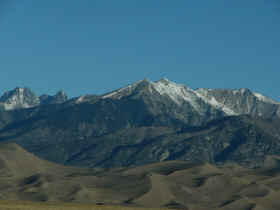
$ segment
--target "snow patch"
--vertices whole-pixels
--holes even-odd
[[[237,90],[233,90],[233,94],[235,95],[239,93],[241,91]]]
[[[138,81],[135,83],[119,89],[110,93],[106,94],[102,96],[103,99],[115,97],[118,99],[120,99],[124,96],[126,95],[122,93],[127,92],[128,92],[136,87],[139,83],[143,82],[143,80],[139,80],[141,81]]]
[[[85,96],[81,96],[74,102],[77,104],[81,103],[85,100]]]
[[[240,90],[241,94],[244,94],[245,93],[247,89],[245,88],[241,88]]]
[[[8,111],[13,110],[19,107],[20,105],[20,108],[29,108],[34,107],[30,105],[25,103],[24,104],[12,103],[2,103],[4,107],[4,109]]]
[[[153,82],[153,86],[157,92],[161,95],[166,95],[170,97],[174,102],[180,105],[184,101],[188,101],[195,109],[197,106],[197,104],[195,102],[196,97],[192,89],[189,88],[183,85],[168,81],[167,79],[163,79],[159,81],[154,83]]]
[[[155,91],[161,95],[169,97],[173,101],[177,104],[181,106],[184,102],[188,102],[196,111],[200,112],[200,106],[199,101],[201,100],[205,103],[217,109],[223,111],[227,115],[231,116],[232,115],[237,115],[241,114],[234,111],[234,110],[227,106],[223,103],[218,101],[211,93],[211,89],[202,88],[194,90],[184,85],[175,83],[165,78],[156,82],[152,82],[146,79],[144,80],[149,82],[150,85],[149,88],[150,93],[154,93],[152,92]],[[104,95],[102,98],[114,98],[119,99],[132,93],[132,91],[136,88],[139,83],[143,82],[142,80],[130,85],[125,87]],[[267,97],[264,96],[258,93],[253,93],[259,100],[267,103],[280,104]],[[234,95],[239,94],[244,94],[249,90],[245,88],[240,89],[231,91]]]
[[[209,90],[207,89],[199,89],[195,91],[196,95],[201,98],[204,102],[213,106],[217,109],[219,109],[223,111],[226,114],[231,116],[232,115],[237,115],[239,114],[235,112],[231,109],[225,105],[217,101],[214,96],[209,96]]]
[[[30,104],[25,101],[25,89],[23,88],[16,88],[13,94],[3,102],[0,103],[3,108],[8,111],[20,108],[30,108],[35,106],[35,104]],[[39,103],[39,99],[35,99],[37,101],[34,101]]]
[[[164,78],[156,82],[152,82],[147,80],[152,86],[148,89],[152,93],[153,89],[161,95],[169,97],[173,101],[177,104],[181,106],[184,102],[188,102],[196,111],[200,112],[200,108],[199,101],[201,98],[205,103],[215,107],[215,108],[220,110],[224,112],[225,114],[230,115],[239,115],[228,107],[223,104],[218,102],[213,96],[209,98],[208,93],[211,89],[202,89],[194,90],[184,85],[175,83],[168,80],[168,79]],[[119,89],[110,93],[106,94],[102,97],[103,99],[108,98],[115,98],[120,99],[124,96],[131,93],[131,92],[143,80],[135,83],[126,87]]]
[[[276,104],[280,104],[280,103],[273,100],[259,93],[253,92],[253,94],[256,98],[257,96],[257,99],[263,102],[268,103]]]

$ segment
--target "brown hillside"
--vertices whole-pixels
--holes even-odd
[[[193,210],[210,210],[214,209],[227,210],[233,209],[244,210],[254,209],[257,210],[278,210],[280,206],[280,200],[278,199],[280,195],[280,170],[277,165],[278,157],[272,157],[267,160],[267,168],[259,170],[250,170],[234,164],[229,164],[220,168],[206,163],[193,163],[181,161],[174,161],[164,162],[128,169],[123,168],[111,170],[73,168],[57,165],[44,160],[41,160],[15,144],[0,144],[0,196],[1,200],[60,202],[103,204],[114,205],[124,205],[138,207],[160,207],[177,208]]]

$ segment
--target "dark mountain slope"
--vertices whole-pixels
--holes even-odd
[[[40,101],[40,104],[60,104],[66,102],[68,99],[68,97],[64,91],[58,91],[56,95],[52,96],[44,94],[39,97]]]
[[[221,118],[210,122],[203,126],[189,127],[191,126],[179,127],[158,126],[153,125],[153,121],[146,121],[142,119],[143,115],[137,116],[139,109],[133,111],[127,112],[127,116],[123,116],[120,112],[119,117],[114,118],[124,105],[118,106],[114,100],[99,101],[95,104],[83,104],[66,109],[62,109],[51,114],[46,118],[34,118],[28,119],[28,123],[20,123],[21,126],[13,126],[7,127],[0,132],[0,137],[2,141],[10,141],[15,142],[42,158],[64,164],[89,167],[116,167],[141,165],[149,163],[170,160],[178,160],[207,161],[216,164],[229,162],[233,162],[252,167],[264,166],[264,161],[268,155],[277,155],[280,151],[280,124],[278,119],[271,121],[260,118],[255,118],[248,116],[237,116]],[[96,108],[110,106],[111,113],[99,111],[95,113]],[[102,106],[97,105],[102,102]],[[113,117],[105,119],[111,115]]]

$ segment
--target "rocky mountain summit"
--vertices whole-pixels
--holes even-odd
[[[10,110],[22,108],[28,108],[36,106],[40,104],[40,100],[39,99],[31,90],[27,88],[22,88],[18,87],[13,90],[6,92],[0,99],[1,106],[5,109],[3,110]]]
[[[29,88],[22,88],[18,87],[13,90],[7,92],[3,94],[4,95],[0,97],[0,107],[4,110],[8,111],[11,110],[29,108],[38,106],[44,104],[50,104],[63,103],[65,102],[69,99],[64,91],[59,91],[56,95],[52,96],[44,94],[39,97],[34,94]]]
[[[2,105],[9,104],[5,109],[10,111],[0,111],[0,141],[15,142],[41,158],[60,163],[69,165],[91,167],[118,167],[143,165],[149,163],[173,160],[206,161],[215,164],[223,164],[232,162],[251,167],[262,167],[267,157],[279,154],[280,150],[280,117],[280,104],[273,100],[260,94],[244,88],[234,90],[228,89],[192,89],[184,85],[177,84],[165,78],[155,82],[145,79],[103,95],[87,95],[67,100],[65,92],[60,92],[54,96],[45,95],[37,97],[26,90],[19,90],[7,93],[1,98]]]
[[[258,116],[269,117],[276,116],[280,117],[280,103],[273,100],[259,93],[256,93],[246,88],[237,89],[233,90],[229,89],[209,89],[201,88],[194,90],[184,85],[174,83],[166,79],[162,79],[156,82],[149,81],[148,78],[128,86],[104,95],[103,98],[121,99],[125,97],[141,97],[148,96],[153,97],[154,100],[158,99],[162,101],[169,101],[173,102],[173,106],[177,105],[182,108],[187,105],[186,109],[190,109],[200,115],[215,115],[218,113],[224,116],[228,116],[248,114],[252,116]]]
[[[280,118],[280,103],[273,100],[259,93],[253,92],[246,88],[242,88],[237,90],[219,89],[197,89],[196,91],[200,96],[205,98],[213,102],[213,104],[218,103],[218,106],[226,107],[225,111],[230,110],[227,115],[237,115],[248,114],[252,116],[262,116],[267,118],[276,116]]]
[[[40,104],[58,104],[66,102],[68,99],[68,98],[67,94],[63,91],[62,90],[58,92],[53,96],[49,96],[51,95],[44,94],[39,97],[40,101]]]

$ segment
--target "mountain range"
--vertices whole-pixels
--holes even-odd
[[[0,99],[1,108],[0,115],[0,142],[14,142],[43,159],[62,164],[83,167],[100,167],[104,168],[119,167],[130,167],[171,160],[204,161],[218,165],[233,162],[243,166],[256,168],[264,166],[267,157],[280,154],[280,103],[260,94],[245,88],[237,89],[210,89],[202,88],[194,90],[186,86],[164,79],[155,82],[145,79],[103,95],[86,95],[69,99],[63,91],[58,92],[55,96],[43,95],[38,97],[27,88],[17,88],[4,94]]]

